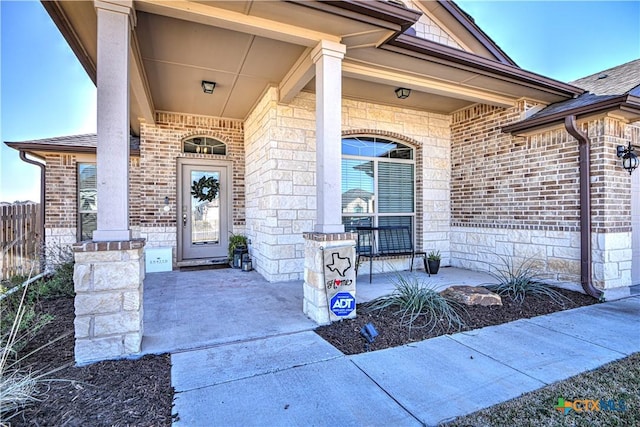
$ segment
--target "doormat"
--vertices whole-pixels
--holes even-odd
[[[179,270],[182,271],[196,271],[201,270],[222,269],[231,268],[231,267],[228,262],[223,263],[209,264],[204,265],[190,266],[180,267]]]

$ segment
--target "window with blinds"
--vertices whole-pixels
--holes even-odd
[[[78,163],[78,177],[77,181],[78,185],[78,236],[80,241],[91,240],[93,233],[97,227],[97,186],[96,165],[93,163]]]
[[[375,137],[351,137],[342,139],[342,218],[347,232],[358,226],[385,226],[398,225],[409,226],[412,231],[415,212],[415,172],[414,149],[402,143]]]

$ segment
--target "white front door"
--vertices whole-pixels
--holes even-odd
[[[631,208],[632,241],[632,285],[640,284],[640,170],[636,170],[632,175]]]
[[[226,259],[228,254],[229,228],[231,200],[231,166],[225,162],[207,161],[196,159],[178,159],[178,166],[178,255],[179,261],[210,259]],[[218,187],[215,196],[209,200],[205,197],[211,190],[211,185],[205,185],[203,190],[203,183],[213,183]]]

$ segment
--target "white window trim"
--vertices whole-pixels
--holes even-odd
[[[377,220],[381,217],[411,217],[412,233],[414,244],[416,240],[416,214],[417,196],[416,163],[416,148],[409,145],[403,142],[376,136],[369,136],[382,140],[399,143],[412,149],[413,152],[412,159],[400,159],[384,157],[375,157],[351,155],[342,154],[341,159],[363,161],[372,161],[374,170],[374,180],[373,184],[374,196],[374,212],[370,213],[341,213],[341,217],[360,217],[364,218],[368,217],[372,217],[372,226],[376,228],[379,224]],[[413,165],[413,212],[409,213],[379,213],[377,200],[379,192],[378,183],[378,165],[381,161],[386,163],[409,164]],[[361,137],[370,137],[366,135],[360,135],[358,136],[343,136],[342,139],[356,138]]]

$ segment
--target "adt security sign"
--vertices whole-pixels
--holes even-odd
[[[344,292],[340,292],[333,296],[330,302],[330,308],[333,313],[337,316],[347,316],[354,310],[356,306],[356,302],[354,296],[350,293]]]

